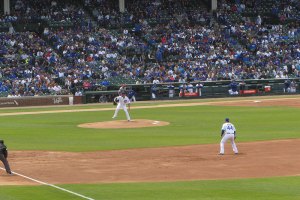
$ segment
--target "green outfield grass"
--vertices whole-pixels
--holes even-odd
[[[225,117],[229,117],[236,127],[238,135],[238,142],[244,142],[292,138],[300,138],[300,109],[287,107],[233,107],[211,106],[191,106],[189,107],[179,107],[132,109],[131,113],[132,119],[147,119],[171,122],[168,126],[161,127],[126,129],[92,129],[78,128],[77,124],[104,121],[110,121],[114,111],[97,111],[66,113],[10,116],[0,116],[0,138],[4,139],[10,150],[35,150],[72,151],[76,152],[156,147],[201,144],[219,144],[221,126]],[[116,200],[146,200],[159,199],[166,200],[221,199],[257,199],[261,200],[272,199],[300,199],[300,177],[282,177],[280,178],[203,181],[156,183],[104,184],[76,185],[63,185],[63,187],[95,199]],[[34,199],[51,200],[83,199],[47,186],[0,186],[0,200],[30,200]],[[60,111],[66,109],[115,108],[111,105],[94,105],[89,106],[69,107],[59,107]],[[53,110],[56,108],[27,108],[22,110],[1,109],[0,113],[20,111],[24,112]],[[144,102],[132,106],[147,105],[158,105],[160,102]],[[121,110],[118,119],[125,119],[125,114]]]
[[[189,107],[155,108],[139,109],[132,109],[131,114],[133,119],[150,119],[170,122],[170,125],[162,127],[127,129],[94,129],[78,128],[77,125],[83,123],[103,121],[110,121],[114,111],[103,111],[66,113],[12,116],[1,117],[0,126],[1,137],[6,140],[11,150],[46,150],[69,151],[87,151],[121,149],[153,147],[198,144],[217,143],[219,140],[220,129],[225,117],[229,117],[236,126],[238,134],[239,142],[288,138],[300,138],[300,127],[298,124],[300,120],[300,110],[295,108],[273,107],[267,107],[263,108],[206,106],[191,106]],[[119,119],[125,119],[124,113],[120,111]]]
[[[74,191],[91,198],[99,200],[173,200],[254,200],[296,200],[300,199],[300,191],[299,189],[300,177],[283,177],[279,178],[273,178],[226,180],[194,181],[184,182],[171,182],[149,183],[133,183],[97,184],[75,185],[62,185],[63,188]],[[42,200],[78,200],[83,199],[73,195],[44,186],[2,186],[0,189],[0,195],[1,199],[10,200],[31,200],[35,199]]]

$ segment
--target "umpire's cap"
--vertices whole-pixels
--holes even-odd
[[[4,141],[5,140],[0,140],[0,144],[1,142],[3,145]]]
[[[225,122],[229,122],[229,118],[225,118]]]

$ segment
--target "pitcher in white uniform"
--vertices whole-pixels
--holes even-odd
[[[224,155],[224,146],[227,140],[230,140],[232,147],[233,150],[235,154],[238,154],[238,150],[236,144],[235,145],[236,131],[235,126],[231,123],[229,122],[229,118],[226,118],[225,121],[225,123],[223,123],[221,131],[221,135],[222,139],[220,143],[220,151],[219,155]]]
[[[126,115],[127,120],[129,121],[132,119],[130,118],[128,110],[129,110],[130,112],[130,101],[128,97],[127,97],[125,93],[123,93],[121,94],[113,100],[116,102],[117,102],[117,106],[114,114],[112,118],[116,118],[120,109],[123,109]],[[127,111],[127,104],[128,105],[128,109]]]

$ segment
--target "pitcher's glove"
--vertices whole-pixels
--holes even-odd
[[[113,105],[117,105],[117,104],[119,101],[118,97],[115,97],[113,100]]]

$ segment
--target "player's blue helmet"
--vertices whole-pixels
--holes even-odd
[[[225,122],[229,122],[229,118],[225,118]]]

